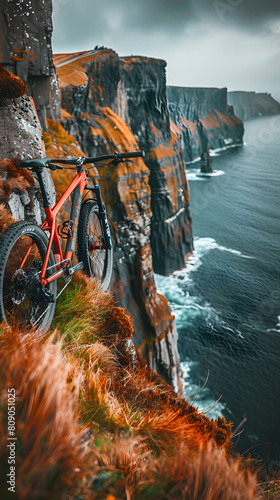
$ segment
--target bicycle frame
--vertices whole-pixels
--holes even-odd
[[[41,227],[44,231],[49,231],[50,235],[47,250],[44,261],[40,278],[43,287],[62,276],[64,271],[72,260],[75,250],[79,217],[81,208],[82,198],[85,189],[92,190],[95,194],[99,209],[99,213],[104,232],[105,246],[110,249],[112,246],[109,227],[106,213],[102,202],[100,185],[90,185],[87,179],[85,170],[78,172],[73,180],[52,209],[49,202],[42,176],[42,170],[37,167],[36,171],[41,189],[43,200],[44,209],[46,214],[46,218]],[[71,234],[67,240],[65,256],[63,256],[56,220],[58,212],[73,191],[73,196],[70,219],[71,227]],[[60,260],[56,265],[56,272],[46,279],[47,267],[52,246],[54,244],[55,251],[54,253],[58,255]],[[28,253],[24,260],[25,261],[28,255]]]
[[[41,227],[44,231],[48,230],[50,234],[46,255],[44,261],[40,279],[42,285],[44,286],[57,279],[63,274],[63,271],[72,260],[75,249],[78,223],[83,193],[85,188],[88,183],[86,179],[86,172],[84,171],[78,173],[52,209],[47,199],[44,195],[45,188],[43,184],[43,190],[40,180],[41,172],[37,172],[38,177],[42,192],[44,204],[44,209],[46,214],[46,218]],[[64,258],[57,229],[56,218],[59,211],[72,192],[73,192],[73,198],[70,219],[73,223],[72,228],[72,235],[67,241],[65,256]],[[47,266],[51,250],[53,243],[55,248],[55,254],[59,254],[60,261],[56,265],[59,270],[46,279]]]

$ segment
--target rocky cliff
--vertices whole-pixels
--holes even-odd
[[[60,119],[60,101],[57,77],[53,67],[53,62],[51,38],[53,29],[52,22],[52,0],[30,0],[26,2],[21,0],[17,1],[1,0],[0,11],[0,64],[27,84],[29,95],[33,97],[41,124],[46,129],[46,118]]]
[[[227,89],[207,88],[167,87],[168,103],[168,108],[171,120],[171,129],[181,137],[184,159],[186,162],[190,162],[198,158],[203,157],[211,150],[242,144],[242,139],[244,131],[243,125],[240,119],[235,116],[232,106],[229,106],[227,102]]]
[[[33,100],[25,94],[26,86],[17,78],[0,66],[0,173],[0,192],[1,216],[6,215],[9,211],[14,219],[27,219],[41,224],[44,217],[41,193],[38,182],[28,171],[15,169],[13,159],[39,158],[45,156],[45,151],[40,123],[36,111]],[[44,178],[51,202],[55,203],[55,189],[49,171],[44,171]]]
[[[228,93],[228,100],[229,104],[233,106],[235,114],[242,120],[246,120],[262,116],[276,115],[280,114],[280,103],[275,100],[270,94],[266,93],[260,93],[241,91],[233,91]]]
[[[155,271],[165,275],[184,266],[185,258],[192,249],[192,238],[190,220],[188,184],[186,178],[182,151],[179,137],[171,131],[166,95],[165,61],[141,57],[122,58],[122,67],[123,83],[127,104],[128,122],[136,138],[141,150],[145,150],[145,162],[150,171],[149,182],[151,189],[151,207],[153,216],[151,222],[151,244]]]
[[[166,98],[165,62],[145,58],[120,59],[113,50],[94,50],[89,52],[55,56],[57,70],[53,69],[51,46],[51,0],[43,0],[38,7],[35,0],[29,2],[5,2],[1,4],[2,56],[4,66],[22,78],[27,85],[28,94],[33,95],[43,129],[47,155],[54,156],[92,155],[118,151],[146,150],[147,163],[141,159],[110,168],[99,168],[99,180],[108,209],[114,243],[115,261],[112,289],[118,301],[132,316],[135,329],[134,343],[150,361],[150,366],[162,374],[179,390],[180,372],[175,321],[165,298],[157,294],[153,275],[154,269],[165,274],[185,265],[185,258],[192,250],[192,244],[188,192],[179,137],[171,132]],[[3,143],[2,157],[41,157],[41,136],[37,121],[35,133],[35,110],[29,97],[16,97],[22,101],[10,100],[16,96],[7,95],[2,104],[10,109],[2,137],[17,137],[20,144],[18,149],[17,141],[10,144]],[[35,218],[40,223],[39,213],[30,213],[35,205],[41,207],[30,195],[33,185],[18,194],[22,205],[13,216],[23,218]],[[57,194],[61,191],[69,180],[56,173],[55,177]],[[59,123],[60,107],[57,90],[57,71],[59,76],[62,106],[61,123]],[[3,193],[10,189],[6,182],[11,174],[3,171]],[[11,134],[14,127],[19,124],[20,128]],[[7,111],[2,107],[1,115]]]
[[[127,309],[133,318],[135,329],[135,344],[150,356],[152,366],[169,378],[171,373],[179,370],[175,324],[166,300],[157,294],[153,274],[154,270],[166,274],[184,266],[185,258],[192,248],[188,190],[179,138],[171,132],[166,97],[165,62],[144,58],[121,58],[113,50],[94,50],[87,52],[68,55],[62,54],[55,56],[61,91],[62,123],[64,129],[76,139],[85,153],[91,155],[120,151],[145,150],[145,163],[141,160],[109,169],[99,168],[100,181],[111,221],[115,250],[114,278],[112,288],[120,304]]]

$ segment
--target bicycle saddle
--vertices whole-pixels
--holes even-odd
[[[21,161],[17,163],[17,167],[30,167],[28,168],[37,167],[43,167],[52,160],[51,159],[51,158],[46,157],[46,158]]]

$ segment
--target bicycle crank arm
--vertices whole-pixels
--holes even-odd
[[[79,262],[78,264],[70,268],[68,268],[68,272],[71,277],[75,272],[76,272],[83,269],[84,268],[84,264],[83,262]]]

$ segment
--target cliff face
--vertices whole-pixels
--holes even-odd
[[[52,0],[43,0],[39,3],[35,0],[29,2],[1,0],[0,13],[0,86],[0,134],[1,138],[0,147],[1,169],[1,189],[0,200],[15,219],[35,220],[39,225],[44,217],[42,206],[41,194],[37,181],[33,179],[31,174],[16,170],[11,162],[12,158],[23,159],[45,156],[45,151],[40,122],[44,124],[47,111],[57,118],[59,114],[59,95],[56,86],[57,79],[54,75],[51,44],[52,22]],[[47,170],[44,175],[51,202],[55,202],[55,191],[51,176]],[[25,94],[27,89],[28,94],[34,97],[36,108],[32,98]]]
[[[243,125],[240,119],[235,115],[232,107],[227,104],[227,89],[207,88],[167,87],[168,101],[168,108],[171,120],[171,129],[181,136],[184,158],[187,163],[208,153],[210,149],[217,149],[235,145],[242,144],[242,139],[244,131]]]
[[[33,97],[41,124],[46,129],[46,117],[52,118],[57,120],[60,116],[60,103],[58,83],[56,74],[53,67],[53,60],[51,39],[53,27],[52,24],[52,0],[29,0],[28,2],[20,1],[1,0],[0,13],[0,61],[3,66],[27,84],[28,88],[28,94]]]
[[[122,58],[123,66],[122,70],[128,113],[128,122],[136,138],[141,150],[145,151],[145,162],[150,171],[149,182],[151,189],[151,207],[153,215],[151,223],[151,242],[154,268],[156,272],[166,275],[179,268],[184,266],[186,255],[193,250],[189,206],[189,194],[179,136],[171,132],[169,115],[167,107],[166,92],[165,61],[140,57]]]
[[[9,203],[14,217],[41,220],[40,194],[32,177],[27,184],[11,181],[12,173],[17,179],[18,173],[12,167],[11,157],[38,157],[46,153],[42,151],[41,134],[36,108],[43,129],[48,154],[52,156],[88,154],[92,155],[110,152],[140,150],[137,141],[129,126],[129,117],[123,73],[123,63],[113,51],[107,50],[71,55],[70,61],[62,55],[56,61],[60,77],[62,102],[64,107],[62,114],[62,127],[59,123],[60,113],[60,99],[57,74],[53,67],[51,44],[52,25],[51,20],[52,0],[43,0],[38,7],[36,0],[28,2],[12,2],[6,1],[1,3],[1,56],[4,68],[9,68],[14,75],[19,75],[27,85],[29,94],[33,95],[36,109],[29,97],[6,94],[2,102],[1,114],[6,115],[1,131],[7,141],[3,143],[2,157],[8,157],[8,162],[2,163],[2,202]],[[99,177],[109,214],[115,246],[115,264],[112,288],[119,301],[130,313],[133,318],[135,329],[135,343],[150,360],[150,364],[167,378],[178,390],[180,369],[176,343],[176,329],[174,319],[166,300],[157,294],[153,274],[153,266],[151,246],[151,189],[149,183],[150,171],[141,159],[132,164],[123,164],[109,170],[101,167]],[[160,186],[168,203],[172,200],[172,209],[167,211],[170,240],[168,244],[179,257],[170,259],[168,270],[184,265],[184,257],[192,248],[190,221],[186,219],[189,244],[181,250],[180,246],[185,230],[183,219],[172,227],[173,216],[184,211],[189,215],[186,181],[182,173],[175,176],[168,188]],[[185,193],[184,206],[179,206],[171,190],[178,187],[181,201]],[[64,188],[67,180],[55,175],[56,187],[58,192]],[[54,191],[48,175],[50,198],[54,201]],[[177,155],[176,150],[168,148],[167,157]],[[171,229],[176,231],[173,247]],[[169,158],[167,171],[172,165]],[[12,102],[9,98],[19,98]],[[184,186],[177,184],[183,180]]]
[[[37,222],[37,224],[41,224],[44,219],[44,212],[42,206],[42,200],[41,193],[37,179],[33,178],[30,172],[16,169],[13,163],[12,159],[16,158],[18,159],[37,158],[45,156],[45,151],[42,139],[41,126],[32,99],[24,95],[11,99],[3,96],[0,91],[0,135],[1,139],[0,144],[0,191],[1,217],[10,211],[14,219],[23,219]],[[55,201],[55,189],[49,171],[43,171],[44,178],[50,201],[53,205]],[[18,81],[6,71],[5,76],[6,89],[11,93],[13,90],[14,86],[18,87]]]
[[[164,61],[140,57],[126,58],[121,59],[111,50],[55,56],[62,94],[63,122],[67,132],[76,137],[82,148],[89,155],[111,151],[118,146],[114,141],[115,132],[107,136],[105,144],[98,132],[99,127],[97,116],[103,116],[105,107],[109,108],[128,124],[141,150],[146,151],[145,163],[149,170],[149,183],[151,190],[151,206],[152,212],[150,241],[152,248],[153,266],[155,271],[162,274],[168,274],[175,270],[184,266],[185,258],[192,250],[191,220],[189,208],[189,194],[179,137],[171,131],[166,98],[165,65]]]
[[[238,117],[242,120],[246,120],[262,116],[276,115],[280,114],[280,103],[275,100],[270,94],[266,93],[260,93],[241,91],[234,91],[228,93],[228,103],[234,107],[234,111]]]
[[[112,288],[117,300],[132,316],[135,329],[134,343],[150,358],[151,366],[161,373],[178,388],[179,372],[179,361],[176,344],[177,333],[173,317],[166,300],[157,294],[153,274],[153,269],[166,274],[184,265],[185,257],[192,249],[192,241],[188,203],[188,189],[178,137],[171,133],[167,109],[165,79],[165,63],[144,58],[120,59],[116,53],[110,50],[96,50],[87,52],[68,55],[62,54],[55,56],[61,91],[62,123],[64,129],[76,139],[85,153],[91,156],[118,151],[122,152],[143,149],[146,153],[145,162],[141,159],[114,167],[99,167],[99,178],[110,219],[114,244],[114,276]]]

